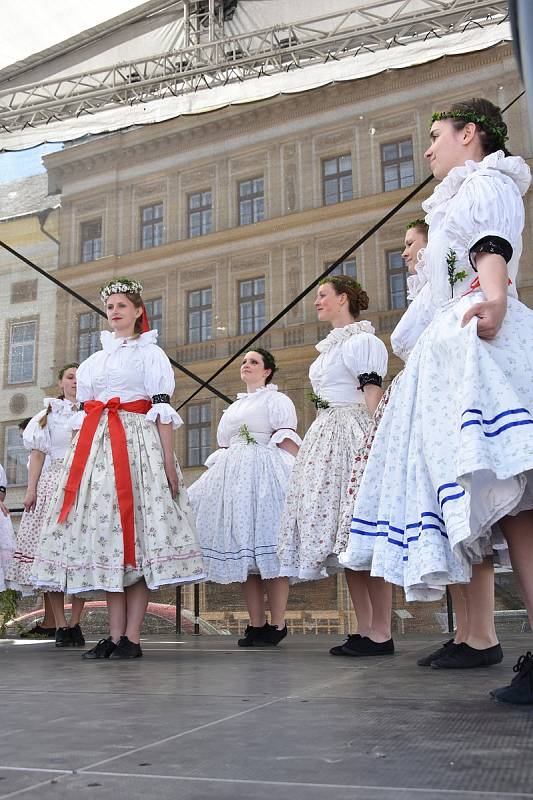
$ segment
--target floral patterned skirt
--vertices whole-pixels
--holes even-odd
[[[6,590],[6,573],[11,563],[12,557],[15,550],[16,544],[11,518],[0,512],[0,592]]]
[[[37,485],[37,498],[35,510],[23,513],[16,538],[16,545],[11,562],[7,570],[6,579],[8,586],[27,595],[33,594],[35,590],[31,580],[35,554],[43,527],[50,502],[57,489],[63,464],[63,459],[54,459],[42,472]]]
[[[164,585],[194,582],[204,579],[203,565],[193,517],[179,468],[180,490],[176,500],[172,499],[163,464],[163,454],[157,426],[140,414],[119,411],[125,429],[133,490],[135,535],[135,565],[124,565],[124,544],[115,483],[113,460],[106,411],[102,416],[96,431],[75,503],[64,523],[57,522],[63,502],[63,495],[75,449],[76,439],[68,455],[55,493],[50,504],[36,554],[31,580],[35,586],[77,594],[93,590],[122,591],[143,577],[151,590]]]
[[[296,580],[312,580],[325,577],[341,570],[337,556],[344,551],[348,540],[348,530],[341,527],[341,522],[352,509],[353,502],[349,497],[347,491],[355,456],[362,443],[371,419],[365,405],[355,404],[319,410],[316,419],[308,430],[296,459],[286,497],[280,525],[278,552],[280,563],[280,575]]]

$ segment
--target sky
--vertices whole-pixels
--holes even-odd
[[[48,153],[54,152],[63,148],[63,143],[52,143],[21,151],[0,152],[0,184],[20,179],[29,176],[45,172],[44,166],[41,157]]]

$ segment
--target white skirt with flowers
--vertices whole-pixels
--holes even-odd
[[[16,541],[10,516],[6,516],[0,511],[0,593],[7,588],[6,583],[6,572],[9,567],[16,545]]]
[[[176,499],[172,499],[163,464],[163,454],[157,426],[141,414],[118,411],[125,430],[133,489],[135,536],[135,566],[124,564],[123,536],[116,491],[110,436],[105,411],[96,430],[75,503],[64,523],[57,522],[63,502],[63,495],[75,449],[76,439],[66,460],[57,489],[51,502],[35,556],[32,578],[33,584],[46,590],[59,590],[74,594],[95,590],[119,592],[143,578],[150,590],[163,586],[204,580],[202,557],[187,494],[179,468],[180,489]]]

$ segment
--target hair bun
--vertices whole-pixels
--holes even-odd
[[[369,306],[369,299],[368,295],[364,289],[360,288],[358,294],[358,305],[361,311],[367,310]]]

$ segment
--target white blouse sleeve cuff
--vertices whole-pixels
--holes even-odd
[[[155,403],[145,416],[147,420],[156,423],[158,416],[163,424],[167,424],[171,423],[174,430],[183,425],[183,421],[179,415],[171,405],[167,403]]]
[[[276,446],[280,444],[285,440],[288,439],[294,442],[296,445],[301,446],[302,442],[300,437],[293,429],[287,428],[281,428],[274,432],[271,437],[269,444],[272,446]]]

